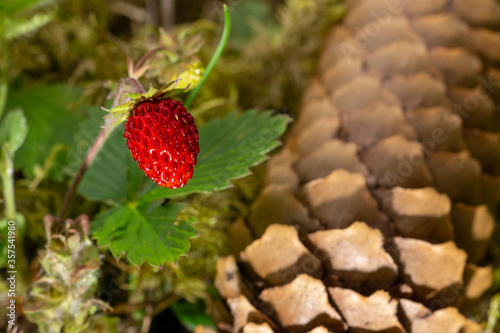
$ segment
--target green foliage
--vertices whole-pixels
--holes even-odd
[[[131,156],[123,138],[123,126],[113,131],[82,180],[77,192],[90,199],[107,203],[117,207],[100,214],[93,224],[93,234],[100,246],[109,246],[114,256],[118,258],[126,254],[129,261],[135,265],[140,265],[146,261],[155,266],[162,266],[166,261],[175,263],[180,255],[186,254],[189,249],[188,239],[194,237],[197,233],[186,221],[174,227],[175,217],[182,207],[175,205],[151,209],[151,204],[158,199],[184,196],[194,193],[207,193],[228,188],[231,180],[247,175],[250,167],[264,160],[268,152],[280,143],[275,139],[285,132],[289,118],[282,115],[272,116],[270,112],[259,113],[254,109],[239,115],[235,111],[222,119],[216,119],[206,124],[199,130],[200,152],[193,178],[182,188],[175,190],[159,187],[144,176]]]
[[[194,178],[183,188],[174,191],[159,187],[144,176],[126,147],[122,128],[114,129],[77,190],[89,200],[74,199],[73,212],[93,213],[110,204],[92,223],[93,235],[103,249],[109,248],[115,257],[126,256],[133,265],[114,261],[101,267],[101,282],[106,282],[105,272],[119,268],[124,277],[120,292],[129,296],[119,301],[135,307],[134,313],[141,313],[143,304],[152,304],[155,308],[167,299],[173,301],[183,298],[191,302],[208,298],[207,283],[213,276],[217,257],[227,252],[229,220],[248,208],[237,187],[216,194],[211,192],[232,187],[231,180],[249,174],[249,167],[265,159],[265,153],[279,144],[275,139],[285,130],[287,118],[253,111],[205,122],[217,115],[225,115],[231,110],[259,106],[263,109],[273,106],[283,109],[283,101],[298,100],[298,87],[304,87],[311,72],[313,52],[318,48],[324,26],[338,16],[334,0],[286,1],[286,6],[281,6],[279,20],[273,19],[273,6],[264,0],[234,1],[232,47],[205,85],[192,110],[200,128],[200,153]],[[67,107],[81,97],[79,89],[52,82],[68,82],[84,87],[84,98],[100,106],[108,92],[103,83],[107,80],[117,80],[126,72],[125,53],[138,60],[146,52],[162,46],[167,47],[146,61],[148,83],[166,83],[179,76],[184,80],[197,83],[213,51],[219,31],[214,23],[205,20],[174,27],[166,33],[134,20],[141,15],[129,15],[99,0],[79,1],[35,0],[0,1],[0,35],[11,40],[0,46],[4,54],[13,55],[1,66],[9,70],[2,73],[16,88],[9,92],[8,110],[18,107],[24,110],[30,132],[15,161],[24,174],[16,173],[17,208],[27,217],[28,232],[39,229],[37,238],[29,237],[25,242],[32,253],[40,239],[42,224],[34,215],[54,214],[60,206],[66,183],[55,177],[45,181],[47,173],[73,176],[102,125],[102,112],[93,108],[87,121]],[[55,262],[43,264],[47,271],[33,286],[32,320],[44,329],[72,321],[77,325],[89,323],[88,332],[114,332],[116,320],[94,315],[94,308],[103,308],[92,299],[98,273],[97,266],[82,264],[86,287],[82,289],[62,282],[60,273],[82,277],[75,267],[67,266],[73,256],[52,248],[50,253],[66,267],[57,271]],[[176,302],[171,309],[187,328],[199,323],[207,324],[202,305]],[[169,202],[159,207],[161,198],[183,199],[186,205]],[[79,299],[71,297],[61,298],[70,290],[82,291]],[[71,301],[78,314],[75,319],[67,310]],[[88,246],[89,259],[96,254],[96,246]],[[133,267],[147,261],[160,268],[143,265],[140,270]],[[0,221],[0,252],[2,248],[3,225]],[[69,235],[58,233],[53,234],[58,241]],[[29,88],[34,80],[46,85]],[[81,328],[66,326],[64,331],[77,331]],[[189,216],[194,216],[198,223],[192,224]],[[19,213],[16,218],[18,225],[22,217]],[[191,246],[189,257],[183,256]],[[179,17],[179,22],[191,21]],[[170,266],[165,261],[178,262]],[[2,127],[0,137],[6,135]],[[189,239],[199,233],[201,237]],[[132,318],[126,313],[122,318]]]
[[[225,189],[230,186],[230,180],[240,178],[250,173],[248,168],[261,162],[266,158],[266,153],[279,145],[276,138],[283,134],[289,121],[289,117],[282,115],[272,116],[270,112],[263,112],[259,113],[255,110],[250,110],[239,115],[234,112],[221,119],[216,119],[209,122],[202,127],[199,132],[200,138],[200,153],[198,157],[198,163],[192,179],[182,188],[175,190],[158,187],[142,197],[140,201],[145,202],[167,197],[172,198],[194,193],[207,193]]]
[[[138,188],[134,191],[129,191],[128,184],[139,184],[143,176],[137,170],[137,163],[132,159],[123,139],[123,128],[118,128],[113,131],[94,161],[87,171],[78,189],[79,193],[92,200],[104,202],[114,205],[118,205],[138,197],[138,202],[142,204],[163,198],[171,198],[183,196],[194,193],[208,193],[230,187],[230,180],[243,177],[249,173],[249,167],[262,162],[266,157],[266,153],[280,144],[276,139],[285,131],[289,118],[283,115],[272,116],[270,112],[263,112],[259,113],[255,110],[251,110],[239,115],[234,112],[222,119],[214,119],[199,129],[200,152],[193,178],[182,188],[174,190],[156,186],[151,190],[151,182],[144,177],[147,190]]]
[[[225,48],[228,41],[231,29],[231,21],[229,13],[226,5],[223,5],[224,11],[224,27],[221,38],[217,47],[213,55],[208,64],[204,73],[199,82],[193,89],[187,97],[184,104],[186,108],[190,108],[192,102],[218,62]]]
[[[484,332],[487,333],[492,333],[497,332],[495,329],[497,326],[500,319],[500,293],[496,293],[491,299],[489,304],[488,317],[486,327]]]
[[[103,117],[105,113],[100,107],[88,105],[90,106],[84,106],[89,116],[85,116],[82,120],[78,122],[78,128],[74,135],[74,144],[69,149],[66,162],[62,169],[63,173],[72,176],[76,173],[83,161],[84,157],[99,133],[103,124]]]
[[[5,38],[8,40],[13,39],[20,36],[27,35],[37,30],[52,20],[54,16],[54,13],[51,12],[47,13],[38,13],[29,18],[25,17],[19,19],[8,23],[5,29]]]
[[[148,69],[146,73],[147,76],[156,78],[161,84],[165,84],[174,80],[181,79],[181,85],[184,86],[190,85],[190,89],[197,85],[204,70],[200,60],[197,55],[204,44],[204,40],[199,33],[192,32],[197,28],[193,25],[191,25],[175,33],[168,33],[161,29],[159,30],[158,47],[158,51],[145,62]]]
[[[205,304],[199,301],[195,303],[190,303],[182,300],[172,304],[171,309],[179,320],[183,325],[183,326],[192,331],[199,325],[208,326],[215,329],[215,325],[209,316],[205,312]]]
[[[0,39],[11,40],[19,37],[28,35],[36,31],[48,23],[54,18],[56,6],[50,6],[57,4],[58,0],[18,0],[14,1],[4,1],[0,2]]]
[[[25,176],[31,178],[35,175],[35,167],[39,168],[43,165],[53,146],[57,144],[63,144],[67,147],[74,143],[74,134],[77,130],[79,117],[68,110],[68,106],[75,103],[78,97],[80,92],[77,88],[61,84],[54,85],[46,85],[14,91],[9,95],[7,106],[11,109],[20,107],[24,111],[28,125],[30,129],[24,144],[16,154],[15,164],[21,168]]]
[[[1,254],[0,263],[0,268],[5,268],[7,264],[7,260],[8,240],[8,221],[7,219],[4,219],[0,220],[0,256]]]
[[[5,208],[4,220],[0,224],[7,228],[6,224],[9,219],[19,219],[19,224],[17,227],[18,231],[16,235],[16,240],[21,240],[24,232],[24,216],[16,212],[14,188],[14,167],[13,160],[16,152],[23,144],[26,138],[28,132],[28,128],[26,123],[26,119],[21,109],[16,109],[7,113],[0,125],[0,172],[2,180],[3,199]],[[0,237],[0,252],[5,253],[7,245],[7,239]],[[0,259],[0,267],[2,267],[4,262]],[[2,233],[4,238],[6,233]]]
[[[141,172],[132,172],[139,168],[127,148],[123,136],[124,128],[122,126],[113,130],[93,162],[87,171],[78,188],[78,192],[91,200],[103,202],[116,206],[131,201],[136,193],[129,193],[128,188],[129,184],[136,184],[145,178]]]
[[[104,117],[106,118],[105,127],[113,127],[122,122],[126,121],[130,113],[135,107],[139,103],[146,100],[157,99],[162,99],[174,96],[183,92],[185,92],[187,87],[183,88],[177,88],[180,80],[176,80],[170,82],[159,89],[154,88],[152,84],[146,93],[127,93],[126,96],[131,99],[130,101],[110,109],[102,108],[109,113]]]
[[[249,42],[256,32],[252,27],[259,22],[258,24],[266,26],[264,30],[276,33],[281,29],[273,14],[272,2],[264,0],[254,0],[252,1],[244,1],[232,8],[231,13],[234,22],[232,43],[237,43],[239,47],[244,46],[244,43]]]
[[[135,207],[129,205],[111,209],[99,215],[92,225],[93,235],[101,246],[108,246],[115,257],[119,258],[126,254],[128,259],[133,265],[140,266],[146,261],[155,266],[160,266],[167,262],[176,262],[179,256],[187,254],[190,246],[188,239],[195,237],[199,233],[191,226],[189,221],[177,222],[176,218],[178,214],[185,205],[178,203],[156,208],[150,211],[143,207]]]
[[[59,2],[59,0],[18,0],[14,1],[4,1],[0,2],[0,12],[4,13],[5,15],[10,16],[21,13],[21,12],[26,11],[37,9],[41,7],[50,5],[55,4]]]
[[[26,117],[21,109],[16,109],[9,112],[2,121],[0,125],[0,144],[2,145],[2,149],[12,155],[21,147],[25,140],[28,133],[28,127],[26,121]]]
[[[138,270],[129,266],[128,281],[124,287],[131,292],[127,303],[138,304],[147,301],[159,304],[163,303],[161,309],[180,299],[184,299],[191,303],[195,303],[201,299],[207,301],[210,297],[210,287],[207,281],[211,281],[215,273],[216,262],[219,256],[227,254],[229,241],[227,231],[230,223],[235,217],[237,213],[229,208],[238,202],[235,188],[230,190],[217,192],[209,195],[203,194],[194,195],[189,201],[189,203],[178,216],[178,220],[184,220],[190,217],[198,221],[195,226],[200,236],[190,240],[191,246],[188,256],[181,256],[176,265],[167,264],[158,269],[145,264]],[[167,305],[163,302],[168,299]]]
[[[0,268],[7,268],[8,256],[8,244],[20,245],[18,241],[8,241],[8,220],[3,218],[0,222]],[[15,220],[15,229],[14,233],[17,240],[22,239],[24,235],[25,231],[26,223],[25,217],[21,214],[17,212]],[[16,249],[11,246],[11,250],[15,250],[18,254],[23,249]]]

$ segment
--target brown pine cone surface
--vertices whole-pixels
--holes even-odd
[[[493,231],[496,208],[500,199],[500,138],[497,110],[500,100],[500,2],[494,0],[347,0],[347,15],[328,37],[319,64],[318,74],[303,96],[301,111],[282,150],[270,160],[265,187],[253,205],[247,221],[237,221],[231,230],[236,260],[233,256],[219,261],[215,285],[226,300],[234,321],[223,327],[235,332],[481,332],[481,326],[465,318],[459,311],[472,305],[492,283],[491,267],[478,267]]]

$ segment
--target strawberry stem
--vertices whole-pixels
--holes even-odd
[[[215,66],[220,58],[226,45],[229,38],[231,27],[231,21],[229,13],[226,5],[223,6],[224,12],[224,16],[225,20],[223,32],[221,38],[217,47],[211,59],[208,64],[202,77],[199,84],[191,91],[184,102],[184,107],[189,108],[199,91]]]
[[[77,173],[74,178],[72,183],[70,187],[67,191],[60,211],[58,217],[60,222],[62,222],[66,214],[70,201],[71,201],[82,178],[88,168],[93,161],[108,136],[108,132],[112,129],[107,127],[103,128],[93,143],[91,147],[88,151]]]
[[[62,222],[65,217],[67,210],[80,182],[88,168],[95,158],[105,142],[114,127],[103,127],[87,153],[79,169],[75,175],[71,184],[66,193],[57,219]],[[123,89],[123,84],[129,84],[134,87],[137,93],[142,94],[146,93],[140,82],[133,78],[124,78],[118,83],[117,92],[113,102],[113,108],[118,106],[124,96],[125,92]]]
[[[165,46],[159,46],[149,51],[145,54],[143,56],[138,62],[135,66],[135,68],[139,68],[144,64],[147,59],[155,53],[161,50],[165,49]]]
[[[143,94],[147,93],[146,92],[142,85],[138,80],[134,78],[129,77],[122,80],[126,83],[129,84],[135,88],[137,93]]]

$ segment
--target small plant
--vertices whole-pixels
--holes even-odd
[[[108,249],[116,259],[125,258],[130,264],[154,275],[163,274],[167,263],[177,264],[179,257],[188,254],[191,240],[201,232],[193,225],[197,218],[191,214],[191,194],[209,194],[231,187],[231,180],[250,174],[249,168],[266,159],[266,153],[279,145],[277,139],[285,130],[289,121],[287,116],[252,110],[243,112],[233,111],[205,122],[190,114],[190,108],[202,86],[217,63],[229,38],[230,22],[228,11],[225,7],[225,24],[220,43],[205,69],[197,55],[201,47],[197,38],[190,38],[181,33],[176,37],[162,31],[159,44],[149,49],[136,64],[127,58],[128,77],[109,84],[113,104],[98,126],[95,121],[81,125],[100,129],[82,160],[79,168],[58,168],[59,181],[69,174],[74,177],[63,199],[58,216],[46,215],[45,222],[47,247],[40,257],[41,275],[31,286],[19,289],[27,292],[23,301],[24,314],[44,332],[116,332],[116,319],[101,314],[112,307],[95,297],[104,252]],[[2,182],[6,207],[5,219],[0,223],[1,230],[7,220],[14,220],[24,229],[24,217],[16,212],[14,201],[14,153],[24,142],[33,146],[46,123],[40,121],[37,126],[28,126],[36,121],[36,113],[25,117],[21,108],[11,110],[2,119],[0,138],[3,150],[2,161]],[[40,156],[30,155],[31,161],[21,166],[32,179],[27,184],[31,190],[51,176],[52,165],[57,165],[61,146],[55,145]],[[27,98],[11,96],[6,104],[8,80],[8,55],[3,55],[1,113],[6,105],[23,105]],[[46,91],[53,89],[51,95],[73,99],[72,92],[55,87],[33,87],[29,100],[46,98]],[[77,193],[85,198],[86,203],[99,202],[99,208],[73,220],[68,218],[82,199],[74,200]],[[70,132],[78,118],[71,116],[54,119],[62,132]],[[143,76],[160,87],[146,92],[139,81]],[[187,298],[187,282],[179,286],[174,299]],[[5,251],[8,242],[0,236],[0,250]],[[41,221],[26,220],[26,225],[35,225]],[[130,278],[142,275],[135,272],[128,271]],[[137,290],[141,287],[141,278],[136,278]],[[17,234],[19,247],[24,235]],[[47,115],[59,109],[55,107],[46,111]],[[66,111],[63,106],[57,105],[64,116]],[[29,273],[23,274],[27,286]],[[199,281],[191,281],[201,290]],[[165,296],[162,292],[156,301]],[[28,156],[24,151],[21,158]]]
[[[122,81],[118,86],[129,84],[137,90],[138,94],[126,94],[133,100],[112,109],[100,137],[108,138],[106,142],[98,138],[96,142],[103,145],[78,187],[78,192],[90,199],[108,203],[114,207],[100,214],[92,223],[92,234],[100,246],[108,246],[115,257],[120,258],[126,256],[129,262],[139,266],[145,262],[158,267],[163,265],[166,261],[175,262],[179,256],[187,254],[189,247],[188,239],[197,235],[190,219],[179,222],[176,218],[186,203],[178,202],[158,206],[158,199],[180,198],[193,193],[208,193],[228,188],[231,180],[247,175],[250,167],[265,159],[265,153],[277,146],[276,138],[284,132],[288,120],[287,116],[272,116],[270,112],[248,111],[239,116],[235,111],[222,119],[216,119],[203,125],[198,133],[191,117],[178,102],[171,102],[170,96],[181,93],[183,89],[173,89],[176,82],[157,90],[152,88],[146,93],[135,77],[131,77]],[[152,113],[148,129],[159,128],[157,124],[165,123],[163,137],[156,137],[151,132],[149,140],[138,140],[132,132],[132,122],[137,119],[137,109],[148,107]],[[228,13],[225,8],[226,25],[219,46],[198,84],[191,91],[186,100],[188,107],[220,56],[229,35],[230,21]],[[155,108],[164,103],[175,103],[179,109],[177,116],[154,118]],[[152,179],[164,187],[155,186],[138,170],[137,165],[123,146],[124,135],[128,140],[128,146],[142,170]],[[155,138],[159,146],[177,145],[173,151],[160,151],[155,148]],[[157,161],[167,156],[167,163],[153,165],[153,153],[157,154]],[[182,124],[177,133],[167,133],[176,127],[180,120]],[[125,129],[115,125],[126,120]],[[147,138],[146,128],[140,132]],[[122,99],[118,94],[115,102]],[[168,182],[163,180],[168,173]],[[64,217],[64,206],[60,217]],[[108,134],[111,125],[112,133]],[[90,149],[89,154],[95,153]]]
[[[104,301],[93,298],[98,286],[99,269],[100,265],[99,252],[88,236],[89,228],[89,217],[81,216],[74,220],[66,220],[63,226],[53,217],[47,216],[44,222],[47,236],[47,243],[46,250],[41,254],[40,264],[46,274],[31,285],[26,297],[23,310],[29,320],[35,322],[42,333],[59,332],[116,332],[116,318],[107,317],[102,315],[102,311],[111,309]]]

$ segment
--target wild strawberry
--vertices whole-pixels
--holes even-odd
[[[162,99],[153,98],[144,100],[136,104],[129,114],[125,127],[125,132],[124,136],[127,140],[127,145],[134,159],[149,178],[155,181],[158,185],[174,189],[184,186],[188,180],[192,178],[194,169],[197,162],[197,154],[199,153],[198,132],[192,117],[181,102],[170,98]]]

